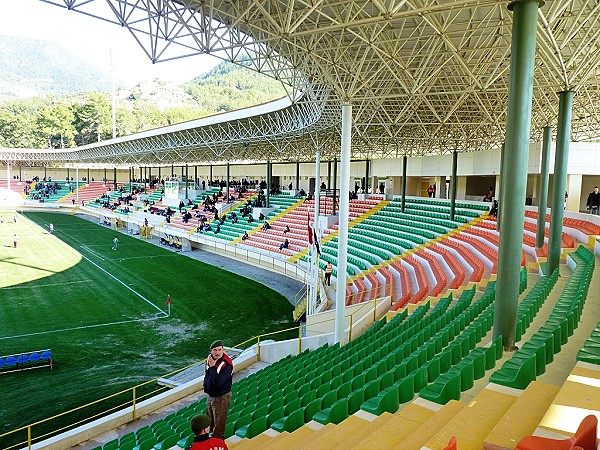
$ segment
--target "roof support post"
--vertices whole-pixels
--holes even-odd
[[[11,187],[11,183],[10,168],[10,161],[8,161],[6,165],[7,171],[7,188],[10,192]],[[46,168],[44,165],[44,172],[46,172]]]
[[[552,128],[549,126],[544,127],[542,149],[540,184],[540,192],[538,206],[538,215],[536,233],[536,248],[540,248],[544,246],[545,226],[545,220],[547,209],[548,183],[549,183],[549,159],[552,140]]]
[[[405,211],[405,205],[406,189],[406,185],[407,163],[407,157],[405,154],[403,157],[403,163],[402,168],[403,166],[402,177],[402,181],[401,202],[401,212],[404,213]]]
[[[230,202],[229,201],[229,197],[230,181],[230,164],[231,163],[227,162],[227,165],[226,170],[227,168],[226,175],[226,203]]]
[[[195,188],[197,187],[199,183],[198,182],[198,167],[196,164],[194,167],[194,180]]]
[[[336,296],[335,330],[334,335],[334,343],[344,344],[344,318],[346,294],[348,239],[349,202],[350,180],[351,139],[352,123],[352,107],[351,103],[343,103],[342,108],[341,153],[341,177],[340,196],[339,219],[338,250]]]
[[[76,188],[75,186],[76,192],[76,200],[78,204],[79,202],[79,168],[77,165],[76,170]]]
[[[209,188],[212,187],[213,177],[213,166],[211,163],[210,167],[209,176],[209,184],[208,182]]]
[[[267,160],[267,172],[266,179],[267,177],[266,184],[266,207],[269,208],[270,206],[270,193],[271,189],[272,173],[272,169],[271,162]]]
[[[452,155],[452,167],[450,193],[450,220],[454,222],[455,214],[456,195],[457,187],[457,166],[458,152],[454,151]]]
[[[367,159],[366,158],[365,164],[364,191],[365,194],[368,194],[369,190],[369,177],[370,161]]]
[[[185,198],[188,199],[189,199],[188,192],[188,164],[186,164],[185,167]]]
[[[337,169],[338,163],[337,158],[334,158],[333,177],[333,200],[332,211],[332,215],[336,215],[336,200],[337,180]]]
[[[309,311],[311,315],[315,313],[316,306],[319,275],[318,256],[316,250],[317,243],[313,241],[314,242],[310,250],[311,252],[311,270],[308,272],[312,275],[310,282],[309,307]],[[315,175],[316,183],[314,201],[314,212],[313,233],[318,239],[319,233],[320,197],[320,188],[319,184],[320,176],[320,150],[317,148],[315,155]]]
[[[332,168],[332,164],[331,160],[329,160],[327,166],[328,171],[327,180],[327,188],[330,189],[331,189],[331,184]]]
[[[553,184],[553,189],[551,214],[551,218],[549,228],[549,233],[547,269],[549,274],[559,267],[561,250],[564,210],[566,179],[571,127],[571,122],[573,95],[573,91],[564,91],[559,93],[559,106],[556,145]]]
[[[501,176],[510,181],[504,184],[500,205],[503,211],[500,233],[497,282],[493,333],[494,337],[501,336],[504,350],[511,351],[515,348],[517,310],[520,281],[520,269],[523,234],[531,116],[538,5],[538,0],[517,0],[508,5],[509,10],[513,10],[513,19],[507,120],[506,124],[505,159],[510,162]]]
[[[499,191],[496,196],[496,200],[498,200],[499,204],[496,221],[496,229],[500,231],[501,217],[501,205],[499,201],[502,197],[504,189],[504,175],[507,170],[505,166],[507,165],[507,160],[505,154],[506,145],[504,142],[501,147],[500,158],[500,172]]]
[[[295,187],[296,191],[299,191],[300,179],[300,163],[298,160],[296,163],[296,180]]]
[[[87,171],[87,182],[89,185],[91,181],[90,174],[90,169],[88,166]]]
[[[114,187],[114,191],[117,191],[117,170],[115,166],[113,169],[113,175]]]

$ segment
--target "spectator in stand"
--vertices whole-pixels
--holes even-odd
[[[262,230],[265,231],[269,230],[271,227],[269,223],[265,219],[263,226],[262,225]]]
[[[286,240],[281,244],[280,245],[279,250],[287,249],[289,246],[289,241],[288,239],[284,239]]]
[[[490,210],[489,215],[495,217],[497,217],[498,211],[498,202],[497,200],[493,200],[491,209]]]
[[[433,187],[432,185],[429,185],[427,190],[428,196],[429,198],[433,197],[434,192]]]
[[[290,232],[289,224],[288,226],[287,223],[283,232],[285,234],[289,232]]]
[[[586,203],[586,207],[590,214],[596,215],[600,215],[600,192],[598,186],[595,186],[593,190],[589,195]]]
[[[190,424],[191,429],[195,436],[192,445],[187,448],[189,450],[227,450],[228,448],[223,439],[219,437],[210,437],[209,435],[211,424],[211,420],[208,415],[203,414],[192,417]]]
[[[492,187],[489,187],[488,191],[484,197],[483,200],[485,202],[492,202],[493,198],[493,191]]]
[[[247,240],[249,238],[249,234],[248,236],[247,231],[244,231],[244,233],[242,237],[242,241]]]
[[[13,239],[13,248],[17,248],[18,238],[16,234],[14,234]]]
[[[328,262],[325,269],[325,282],[326,282],[328,286],[330,286],[331,280],[331,276],[333,268],[331,262]]]
[[[227,420],[227,415],[232,396],[231,392],[233,368],[233,362],[224,351],[223,345],[222,341],[218,340],[211,344],[210,353],[207,358],[204,381],[204,392],[208,395],[207,408],[207,414],[211,421],[210,427],[214,437],[225,438],[225,427]]]

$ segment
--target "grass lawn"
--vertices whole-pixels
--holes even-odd
[[[54,356],[54,370],[46,368],[1,375],[0,433],[43,419],[165,374],[205,357],[211,342],[220,337],[228,347],[256,335],[293,326],[291,305],[283,296],[258,283],[115,231],[66,214],[36,212],[19,214],[14,224],[12,212],[0,212],[6,222],[0,225],[0,355],[51,348]],[[166,295],[172,297],[171,316],[167,317]],[[118,250],[111,249],[115,234],[119,240]],[[12,237],[16,232],[19,246],[13,248]],[[34,436],[38,436],[44,427],[34,427]],[[49,222],[54,224],[55,234],[49,234]],[[8,438],[0,438],[0,448],[4,448]]]

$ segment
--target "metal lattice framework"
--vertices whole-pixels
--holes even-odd
[[[323,158],[332,158],[339,150],[339,112],[342,101],[353,103],[353,129],[352,154],[355,159],[442,154],[452,151],[474,151],[496,147],[503,141],[507,107],[512,20],[506,1],[488,0],[131,0],[41,0],[126,27],[153,62],[209,53],[232,62],[246,61],[252,69],[282,81],[294,103],[290,108],[262,116],[171,132],[167,129],[153,136],[136,135],[126,139],[85,147],[67,156],[59,152],[37,153],[38,161],[104,162],[114,164],[265,160],[309,160],[314,154],[314,134],[318,134]],[[531,140],[541,140],[542,127],[556,123],[559,90],[575,90],[572,130],[572,141],[600,139],[600,3],[596,0],[550,0],[539,9]]]

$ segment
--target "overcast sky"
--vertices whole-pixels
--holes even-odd
[[[165,62],[152,64],[142,49],[127,29],[113,24],[36,0],[0,0],[0,34],[44,40],[58,43],[77,55],[104,71],[109,72],[111,68],[110,55],[112,54],[117,79],[130,83],[158,78],[168,81],[180,82],[189,80],[208,71],[221,61],[213,57],[202,55]]]

